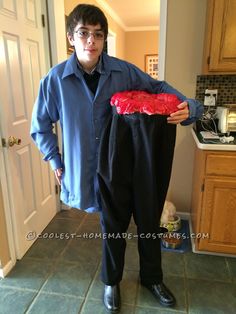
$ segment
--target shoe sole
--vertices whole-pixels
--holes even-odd
[[[119,308],[116,310],[109,310],[106,306],[104,302],[103,303],[103,304],[107,313],[114,314],[115,314],[120,312],[120,308]]]
[[[114,310],[110,310],[106,308],[105,308],[107,313],[111,314],[115,314],[120,312],[120,309]]]
[[[176,304],[176,302],[170,303],[169,304],[162,302],[156,297],[154,296],[156,295],[153,295],[158,301],[160,304],[161,305],[165,307],[174,307]]]

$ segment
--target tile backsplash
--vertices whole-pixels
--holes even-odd
[[[218,91],[217,101],[216,105],[218,106],[222,106],[224,104],[236,104],[236,75],[198,75],[197,77],[196,88],[196,99],[202,102],[204,102],[204,94],[206,89],[217,89]]]

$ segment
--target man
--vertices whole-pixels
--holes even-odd
[[[90,213],[97,211],[101,211],[102,222],[106,224],[103,214],[98,184],[97,171],[98,150],[102,132],[107,121],[111,115],[110,99],[114,93],[129,90],[144,90],[151,93],[169,93],[177,95],[182,102],[178,107],[179,109],[168,117],[168,124],[188,124],[193,122],[202,114],[202,106],[196,100],[188,99],[165,82],[156,81],[133,65],[127,62],[109,56],[102,51],[108,32],[107,20],[103,12],[96,6],[84,4],[79,4],[68,17],[67,26],[67,36],[70,43],[76,49],[73,55],[66,61],[56,66],[49,71],[48,75],[41,80],[39,94],[34,107],[32,118],[31,135],[44,156],[44,160],[49,161],[61,188],[61,200],[69,206],[84,210]],[[107,256],[107,251],[103,249],[102,274],[101,278],[105,285],[104,294],[104,302],[106,309],[112,312],[118,312],[120,308],[119,282],[113,282],[108,275],[112,271],[107,269],[106,260],[115,256]],[[162,305],[171,306],[175,304],[175,298],[162,282],[152,282],[152,291]],[[53,123],[60,122],[62,133],[63,150],[61,155],[58,148],[57,138],[53,131]],[[106,231],[106,226],[102,225],[102,229]]]

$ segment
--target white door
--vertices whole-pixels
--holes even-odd
[[[32,109],[38,90],[40,78],[46,73],[46,64],[44,31],[41,19],[45,9],[45,3],[40,0],[0,0],[0,112],[1,116],[0,121],[1,133],[6,142],[7,147],[3,148],[8,183],[8,188],[10,192],[10,207],[13,225],[13,229],[16,251],[16,256],[19,260],[33,243],[34,234],[39,234],[46,226],[56,213],[56,206],[55,183],[53,175],[48,163],[43,162],[39,153],[35,146],[32,142],[29,135]],[[14,137],[21,140],[20,145],[8,146],[8,140],[10,136]]]

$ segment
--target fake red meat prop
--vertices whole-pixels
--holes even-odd
[[[117,114],[131,114],[136,112],[143,113],[150,115],[156,114],[165,115],[169,115],[174,112],[178,110],[178,106],[181,102],[176,95],[172,94],[163,93],[157,94],[151,94],[147,92],[143,91],[126,91],[124,92],[116,93],[112,96],[111,101],[111,105],[116,106]]]

